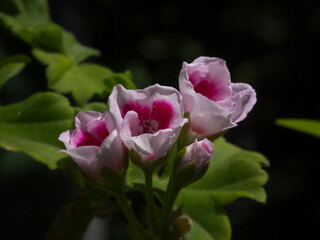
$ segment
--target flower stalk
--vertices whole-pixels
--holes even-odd
[[[151,237],[150,233],[146,231],[139,221],[134,213],[128,203],[128,201],[124,193],[123,188],[118,189],[120,190],[114,191],[112,192],[123,212],[129,222],[129,223],[131,226],[142,239],[146,240],[150,240],[152,238]]]
[[[155,236],[158,236],[159,234],[159,228],[158,223],[156,218],[155,209],[155,205],[153,192],[152,181],[152,171],[148,170],[144,170],[145,182],[145,192],[146,198],[147,210],[150,228],[152,232]]]
[[[171,176],[170,178],[167,186],[166,193],[164,200],[163,208],[163,212],[161,224],[161,230],[163,239],[168,239],[169,237],[170,228],[171,224],[172,211],[175,200],[180,190],[180,189],[175,186],[173,182],[173,178]]]

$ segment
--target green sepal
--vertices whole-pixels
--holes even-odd
[[[139,153],[138,153],[132,149],[132,150],[129,151],[129,155],[132,162],[139,167],[144,170],[150,171],[154,171],[156,169],[161,167],[165,163],[166,163],[170,155],[170,153],[171,149],[165,156],[160,158],[161,159],[155,160],[155,161],[151,159],[152,160],[143,161]]]
[[[135,165],[139,166],[139,167],[144,169],[145,165],[144,167],[142,159],[140,155],[140,154],[135,151],[136,150],[131,149],[129,152],[129,156],[131,160]]]
[[[101,169],[101,173],[102,179],[94,179],[81,170],[82,175],[88,185],[95,189],[104,191],[108,191],[110,193],[115,194],[122,189],[124,181],[125,174],[128,166],[127,161],[125,161],[124,165],[120,173],[121,174],[119,174],[115,172],[111,169],[105,166]]]
[[[123,187],[123,180],[122,176],[107,167],[103,167],[101,171],[101,174],[104,181],[104,185],[106,188],[108,190],[114,193],[119,191],[120,190],[118,189]]]
[[[181,161],[183,157],[184,156],[186,151],[186,147],[185,147],[179,151],[174,160],[174,168],[173,172],[174,170],[173,174],[176,174],[177,169],[180,164]]]
[[[167,162],[161,174],[160,178],[162,179],[166,179],[170,177],[174,169],[175,159],[177,155],[178,151],[178,146],[177,141],[171,149],[170,149]]]
[[[57,166],[59,170],[63,171],[66,175],[72,182],[76,184],[76,186],[80,189],[84,188],[86,186],[82,171],[74,161],[73,159],[68,156],[64,158],[57,162]]]
[[[207,137],[208,140],[212,142],[219,138],[220,137],[222,137],[227,131],[228,130],[223,130],[225,131],[222,131],[218,133],[211,136]]]
[[[186,151],[186,147],[184,147],[178,154],[175,159],[174,166],[173,179],[175,187],[182,188],[194,182],[195,182],[204,176],[208,169],[208,164],[200,169],[196,169],[195,164],[194,162],[190,163],[185,166],[180,170],[177,173],[177,169],[181,162],[184,156]]]
[[[86,174],[84,171],[80,170],[81,174],[85,181],[91,188],[102,191],[107,191],[106,186],[105,188],[104,180],[100,179],[94,179]]]
[[[183,117],[188,119],[188,122],[184,124],[184,125],[181,131],[177,141],[178,146],[178,150],[182,149],[184,147],[190,143],[189,141],[190,127],[190,114],[189,112],[185,112]]]
[[[209,167],[209,162],[208,164],[204,166],[199,170],[201,171],[198,171],[193,182],[195,182],[204,176],[207,171]]]
[[[194,162],[191,162],[193,163],[187,165],[177,173],[173,175],[173,181],[176,188],[181,189],[186,186],[194,182],[196,178],[196,167]]]

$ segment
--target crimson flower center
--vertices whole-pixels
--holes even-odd
[[[105,138],[109,136],[109,132],[107,129],[106,124],[104,119],[102,120],[98,120],[91,122],[92,126],[91,128],[82,130],[78,129],[77,128],[75,135],[75,139],[74,137],[76,147],[85,146],[95,146],[100,147],[101,143],[103,142]]]
[[[145,105],[141,102],[132,102],[125,104],[122,108],[122,116],[123,118],[128,111],[135,111],[138,115],[140,122],[137,132],[138,135],[148,133],[153,134],[162,129],[166,129],[170,127],[171,121],[174,115],[174,111],[173,107],[170,103],[165,100],[153,100],[152,107]]]

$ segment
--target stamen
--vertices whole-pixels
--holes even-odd
[[[155,120],[144,120],[141,124],[139,128],[139,134],[148,133],[149,133],[153,134],[159,130],[159,122]]]

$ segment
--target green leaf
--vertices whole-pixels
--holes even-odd
[[[26,25],[30,25],[35,26],[48,23],[50,22],[49,8],[46,0],[13,0],[14,3],[18,9],[19,13],[16,17],[18,20]]]
[[[10,151],[20,151],[25,153],[32,157],[36,160],[45,164],[50,168],[53,169],[57,168],[57,162],[66,157],[64,153],[57,152],[61,149],[63,149],[63,144],[57,140],[61,132],[71,129],[74,118],[74,110],[70,105],[67,99],[59,94],[47,92],[48,93],[37,93],[24,101],[10,105],[0,107],[0,147]]]
[[[123,75],[123,73],[114,73],[107,77],[104,81],[105,84],[108,90],[108,92],[111,92],[113,88],[116,84],[121,84],[127,89],[136,89],[136,87],[132,80],[132,76],[130,71],[126,71]]]
[[[46,73],[48,80],[49,84],[49,88],[54,90],[60,93],[67,93],[71,92],[73,97],[79,106],[83,106],[95,93],[103,97],[106,91],[106,88],[104,84],[105,79],[113,73],[109,68],[104,67],[94,64],[88,63],[84,64],[76,65],[68,58],[61,54],[44,51],[40,49],[33,49],[32,53],[38,60],[48,66]]]
[[[266,201],[266,193],[262,187],[267,181],[268,177],[266,172],[260,166],[267,166],[268,162],[266,158],[259,153],[246,151],[226,142],[222,139],[215,141],[215,155],[211,161],[207,172],[204,177],[193,184],[182,190],[177,199],[176,206],[184,205],[184,213],[191,218],[195,225],[187,236],[193,240],[204,239],[229,240],[231,236],[231,230],[229,221],[222,207],[242,197],[250,198],[262,203]]]
[[[76,65],[67,70],[61,78],[55,83],[51,85],[51,88],[56,91],[62,93],[67,93],[71,92],[73,97],[79,106],[83,106],[94,94],[98,94],[102,97],[105,90],[103,80],[113,72],[109,69],[95,64],[86,64]]]
[[[59,26],[55,24],[51,23],[50,23],[42,25],[38,26],[37,26],[33,28],[33,35],[30,42],[29,42],[32,47],[35,47],[58,51],[61,49],[62,45],[62,37],[63,29]]]
[[[82,107],[95,93],[102,96],[107,94],[108,89],[102,81],[112,73],[108,68],[92,64],[85,64],[79,65],[80,62],[91,56],[97,56],[101,53],[97,50],[83,45],[78,42],[73,34],[65,30],[58,25],[51,22],[49,14],[47,2],[43,0],[15,0],[14,4],[19,12],[14,16],[9,15],[4,13],[0,13],[0,18],[10,30],[24,41],[30,44],[34,56],[42,63],[48,66],[46,72],[49,88],[60,93],[71,93],[77,104]],[[123,81],[128,85],[132,87],[129,80],[129,72]]]
[[[314,136],[320,138],[320,122],[319,120],[305,119],[277,119],[276,122],[277,125],[291,129],[302,132],[303,133],[309,134]]]
[[[47,1],[43,0],[14,0],[14,4],[17,9],[17,13],[14,17],[0,11],[0,18],[9,29],[23,40],[35,48],[40,48],[48,50],[53,50],[64,55],[74,63],[78,63],[86,58],[90,56],[97,56],[100,54],[98,50],[84,46],[78,42],[72,33],[64,30],[58,25],[51,22]]]
[[[13,0],[14,4],[17,9],[18,13],[17,15],[13,16],[8,15],[4,13],[0,12],[0,18],[9,29],[23,40],[31,44],[37,38],[36,42],[39,42],[39,35],[43,35],[46,36],[44,40],[47,40],[51,43],[50,36],[58,34],[52,32],[58,30],[56,26],[54,31],[51,25],[48,7],[46,0]],[[40,42],[45,44],[45,41]],[[56,40],[55,36],[53,40]]]
[[[68,58],[75,63],[78,63],[91,56],[99,56],[100,54],[99,50],[88,47],[83,45],[78,42],[77,41],[75,37],[72,33],[63,30],[62,35],[62,46],[61,53],[62,53]]]
[[[126,175],[126,180],[127,185],[131,187],[135,185],[133,184],[144,184],[144,176],[143,172],[139,167],[132,163],[132,161],[129,161],[128,167]]]
[[[108,109],[106,104],[105,104],[101,102],[93,102],[88,104],[83,107],[82,111],[95,111],[103,113]]]
[[[50,21],[47,3],[41,0],[36,1],[32,0],[26,1],[20,1],[16,0],[16,4],[18,7],[19,14],[13,16],[0,12],[0,18],[10,30],[24,41],[30,44],[34,48],[39,48],[48,50],[63,54],[73,62],[78,63],[90,56],[99,56],[100,52],[97,50],[83,45],[78,42],[72,33],[64,30],[58,25]]]
[[[190,232],[186,235],[187,239],[194,240],[226,240],[231,238],[231,228],[230,223],[228,217],[222,207],[216,204],[216,202],[211,198],[205,195],[189,195],[189,198],[185,200],[185,204],[183,205],[183,209],[186,214],[192,221],[192,227]]]
[[[25,67],[26,63],[30,62],[30,58],[24,55],[15,55],[4,59],[0,61],[0,86],[6,82],[9,79],[17,74]]]

